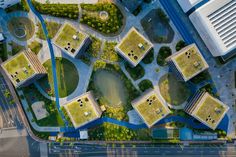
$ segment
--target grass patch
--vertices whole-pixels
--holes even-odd
[[[37,55],[41,49],[43,45],[39,42],[35,40],[36,41],[31,42],[30,45],[27,46],[31,49],[32,53],[33,52]]]
[[[47,21],[45,22],[47,29],[48,33],[48,37],[51,39],[55,37],[56,33],[57,33],[61,26],[62,25],[56,22]],[[38,32],[36,33],[38,38],[44,40],[46,40],[46,35],[45,37],[42,27],[43,26],[39,23],[37,23],[38,28]]]
[[[164,60],[168,57],[171,56],[172,52],[173,51],[169,48],[171,47],[164,46],[162,47],[161,47],[158,53],[157,58],[157,64],[161,66],[163,66],[167,65],[167,62]]]
[[[65,97],[71,94],[76,88],[78,84],[79,80],[79,75],[77,70],[74,64],[68,60],[64,58],[56,58],[56,66],[57,80],[59,93],[59,97]],[[46,69],[48,74],[47,76],[39,80],[39,83],[44,90],[50,95],[54,96],[53,79],[52,73],[51,60],[47,60],[43,65]]]
[[[137,80],[141,78],[145,75],[145,71],[143,67],[142,66],[138,64],[136,67],[131,67],[127,62],[125,65],[125,68],[132,78],[133,80]]]
[[[159,86],[160,92],[162,96],[169,104],[176,105],[180,105],[186,101],[189,97],[190,96],[190,92],[187,86],[182,82],[178,81],[174,75],[172,74],[167,74],[163,76],[162,76],[158,84]]]
[[[104,49],[103,48],[103,53],[101,55],[101,59],[106,60],[112,62],[117,62],[119,61],[119,57],[115,50],[115,47],[117,43],[115,42],[105,42]]]
[[[123,16],[121,12],[118,7],[114,4],[105,2],[106,3],[87,4],[82,4],[80,5],[83,10],[83,14],[81,20],[80,18],[80,22],[89,26],[96,30],[105,34],[113,34],[118,32],[121,28],[123,24]],[[101,11],[105,11],[108,15],[109,16],[105,19],[103,19],[100,15]]]

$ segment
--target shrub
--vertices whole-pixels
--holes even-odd
[[[44,4],[37,2],[34,0],[32,0],[32,3],[36,9],[37,10],[41,13],[44,14],[52,15],[53,16],[67,18],[74,19],[78,19],[79,14],[79,10],[78,5],[70,4],[50,4],[48,3]]]
[[[161,47],[157,56],[157,64],[161,66],[165,66],[167,64],[165,60],[165,59],[171,55],[172,53],[171,49],[169,48],[171,47],[166,46],[162,46],[164,47]]]
[[[101,56],[102,59],[112,62],[118,62],[119,58],[119,57],[115,50],[115,47],[117,43],[115,42],[105,42],[105,43],[102,55]]]
[[[140,5],[131,13],[136,16],[141,12],[142,8],[142,6]]]
[[[94,69],[95,71],[99,69],[104,69],[106,66],[106,62],[105,62],[101,60],[96,60],[98,61],[95,61],[94,65]]]
[[[137,80],[141,78],[145,75],[145,71],[143,67],[142,66],[138,64],[136,67],[132,67],[127,63],[126,62],[125,67],[126,69],[128,73],[129,73],[133,80]]]
[[[179,42],[177,43],[175,48],[176,50],[177,51],[178,51],[185,47],[186,45],[186,44],[183,40],[179,40],[181,41],[177,41]]]
[[[150,88],[153,88],[153,85],[151,81],[147,79],[143,80],[138,84],[138,85],[141,91],[143,91],[143,92]]]
[[[92,41],[92,42],[89,46],[87,50],[87,53],[91,55],[93,57],[98,57],[99,51],[100,53],[100,48],[102,43],[101,40],[100,40],[97,38],[93,36],[90,36],[90,38]]]
[[[154,49],[152,49],[152,51],[151,49],[147,55],[146,55],[142,61],[144,62],[142,63],[148,64],[152,63],[154,59]]]
[[[165,13],[161,8],[158,8],[157,10],[157,14],[162,21],[168,23],[169,21],[169,19]]]

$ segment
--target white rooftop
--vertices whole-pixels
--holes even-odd
[[[201,2],[202,1],[204,0],[177,0],[182,9],[185,13],[195,6],[197,4]]]
[[[45,108],[45,103],[42,101],[38,101],[40,102],[36,102],[31,105],[33,106],[31,106],[37,120],[40,120],[47,117],[49,115],[46,109]]]
[[[210,0],[210,1],[201,7],[199,8],[189,16],[190,19],[208,48],[212,54],[212,55],[216,57],[225,55],[230,52],[236,48],[236,0]]]

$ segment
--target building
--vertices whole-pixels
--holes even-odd
[[[159,121],[165,117],[170,113],[170,111],[167,105],[161,96],[160,96],[152,89],[150,89],[146,91],[140,97],[136,99],[131,102],[132,105],[135,110],[139,115],[148,127],[150,128]]]
[[[91,41],[88,35],[76,29],[75,27],[68,23],[65,23],[61,29],[58,32],[54,40],[54,44],[60,48],[73,58],[77,58],[78,57],[80,53],[84,52],[88,47],[91,42]]]
[[[225,115],[226,113],[229,109],[229,107],[222,102],[212,96],[208,93],[203,91],[199,91],[194,95],[185,107],[185,111],[192,116],[210,128],[214,130],[216,129],[218,125]]]
[[[76,129],[89,123],[101,117],[102,112],[99,106],[95,100],[93,95],[92,92],[88,92],[84,94],[75,98],[69,102],[64,105],[64,107],[73,125]]]
[[[21,2],[19,1],[21,0],[0,0],[0,8],[5,9],[14,5]]]
[[[191,9],[198,4],[204,0],[177,0],[183,11],[186,13]]]
[[[132,27],[121,41],[115,48],[117,52],[127,60],[131,65],[135,67],[145,56],[153,47],[152,43],[149,41],[133,27]]]
[[[1,64],[1,65],[3,69],[6,73],[9,78],[15,87],[19,87],[26,86],[32,83],[36,80],[42,77],[47,74],[46,70],[45,69],[38,59],[36,55],[29,49],[28,50],[24,50],[20,52],[6,61]]]
[[[167,58],[167,61],[172,71],[176,74],[179,79],[185,81],[185,82],[189,80],[205,70],[209,67],[207,63],[201,54],[199,50],[195,44],[190,44],[192,45],[189,45]]]
[[[124,6],[124,7],[132,13],[137,9],[138,9],[139,6],[140,8],[141,3],[142,5],[143,0],[120,0],[120,1]]]
[[[206,3],[205,1],[201,1],[205,3],[203,3],[194,9],[193,12],[190,12],[189,18],[201,37],[207,47],[213,56],[222,58],[225,61],[234,56],[235,56],[236,52],[236,19],[235,21],[236,15],[235,13],[236,9],[236,1],[234,0],[211,0]],[[184,9],[187,2],[187,1],[195,1],[193,0],[184,0],[186,3],[183,4],[179,3],[182,7],[184,11]],[[179,0],[180,3],[181,0]]]

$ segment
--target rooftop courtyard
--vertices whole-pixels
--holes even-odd
[[[206,92],[197,103],[197,106],[193,112],[193,116],[208,126],[213,129],[215,129],[222,119],[228,110],[230,108],[217,99],[213,97],[208,93]]]
[[[208,68],[208,64],[207,63],[199,51],[196,45],[194,44],[192,44],[182,49],[178,52],[170,57],[173,61],[178,70],[182,75],[185,81],[187,81]]]
[[[153,125],[165,117],[170,113],[170,111],[169,109],[155,92],[156,91],[149,89],[151,90],[148,90],[141,96],[133,101],[132,100],[132,105],[150,129]]]
[[[78,31],[78,30],[68,23],[66,23],[60,30],[56,36],[54,42],[59,47],[67,52],[72,55],[76,55],[80,48],[83,44],[83,43],[87,37],[87,35],[83,33]]]
[[[82,126],[94,120],[98,119],[101,115],[101,111],[98,105],[95,101],[91,92],[88,92],[76,98],[64,106],[67,112],[74,127],[77,128]]]
[[[33,76],[35,73],[35,71],[32,66],[30,62],[23,51],[14,56],[13,57],[2,64],[3,67],[9,76],[9,77],[15,85],[18,83],[22,82]]]
[[[135,66],[140,62],[153,46],[151,42],[150,42],[133,27],[132,27],[127,34],[117,46],[116,45],[116,50],[124,57],[133,65]]]

